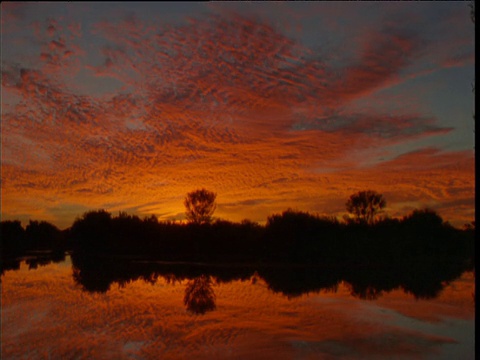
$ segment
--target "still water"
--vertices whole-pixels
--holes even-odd
[[[233,265],[213,270],[200,264],[175,264],[134,261],[120,267],[100,263],[93,268],[77,262],[69,256],[57,262],[24,260],[2,274],[1,341],[2,359],[335,359],[339,358],[352,359],[474,359],[474,274],[466,271],[458,279],[443,282],[433,295],[423,296],[395,285],[374,289],[370,285],[358,292],[358,286],[343,280],[328,281],[320,286],[292,289],[295,278],[280,290],[273,274],[286,274],[286,268],[258,271]],[[297,270],[307,276],[312,272],[308,269]]]

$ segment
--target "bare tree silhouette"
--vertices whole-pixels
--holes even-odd
[[[355,216],[356,221],[360,223],[365,223],[371,225],[375,222],[375,218],[377,214],[381,212],[386,205],[386,201],[382,195],[372,190],[368,190],[364,191],[361,191],[350,196],[346,204],[347,211]]]
[[[200,224],[207,223],[211,223],[213,214],[216,208],[216,204],[215,201],[217,194],[203,188],[198,190],[188,193],[184,201],[184,204],[186,208],[186,216],[188,220],[194,223]]]

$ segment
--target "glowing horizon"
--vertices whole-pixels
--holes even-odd
[[[118,3],[114,9],[107,3],[28,3],[2,2],[2,137],[2,220],[47,220],[64,229],[85,211],[103,208],[113,213],[122,211],[143,216],[153,214],[161,220],[184,220],[183,199],[188,192],[203,187],[217,193],[218,206],[214,216],[234,221],[245,219],[263,223],[269,215],[291,208],[339,217],[346,213],[345,202],[351,194],[368,188],[383,194],[387,201],[386,213],[397,218],[416,208],[429,207],[458,227],[475,219],[474,147],[471,84],[474,80],[474,28],[467,3],[345,3],[339,2],[287,3]]]

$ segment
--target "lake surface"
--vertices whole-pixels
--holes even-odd
[[[474,301],[474,274],[466,271],[456,280],[444,282],[435,295],[422,296],[398,286],[387,291],[369,285],[359,292],[360,285],[338,280],[308,287],[292,288],[296,278],[292,275],[286,286],[275,281],[274,274],[287,278],[289,273],[285,267],[257,271],[252,267],[220,266],[215,270],[201,264],[182,264],[154,263],[138,260],[122,266],[123,274],[100,262],[94,267],[83,266],[67,255],[64,260],[56,262],[43,261],[34,258],[23,260],[2,274],[1,342],[2,359],[273,359],[411,359],[474,359],[475,306]],[[313,274],[319,270],[304,268],[290,271],[290,274]],[[327,273],[336,270],[320,269],[331,278]]]

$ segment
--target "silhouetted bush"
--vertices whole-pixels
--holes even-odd
[[[30,220],[28,225],[26,226],[25,233],[27,240],[29,250],[48,250],[62,252],[65,248],[65,242],[61,231],[57,227],[52,224],[45,221],[34,221]]]
[[[25,235],[25,231],[21,225],[21,221],[15,220],[13,221],[3,221],[0,223],[1,247],[1,251],[2,257],[12,256],[16,256],[20,255],[24,253],[27,247],[26,239]]]
[[[111,214],[104,210],[99,210],[97,211],[91,211],[84,213],[82,217],[75,220],[70,230],[70,234],[73,244],[75,250],[103,252],[110,250],[109,245],[111,244],[112,232],[113,229],[112,224],[112,219]]]
[[[430,256],[441,257],[448,257],[455,246],[456,239],[455,234],[456,230],[449,225],[443,222],[443,219],[434,211],[426,208],[422,210],[415,210],[410,214],[404,217],[401,221],[401,226],[398,230],[402,237],[399,242],[398,251],[401,253],[414,258],[424,258]]]
[[[301,261],[315,262],[321,260],[327,260],[329,256],[332,256],[336,246],[331,239],[339,238],[341,226],[336,219],[322,217],[308,213],[309,212],[296,211],[289,209],[280,214],[273,215],[268,218],[265,229],[265,234],[264,257],[285,261],[292,261],[296,262]]]

